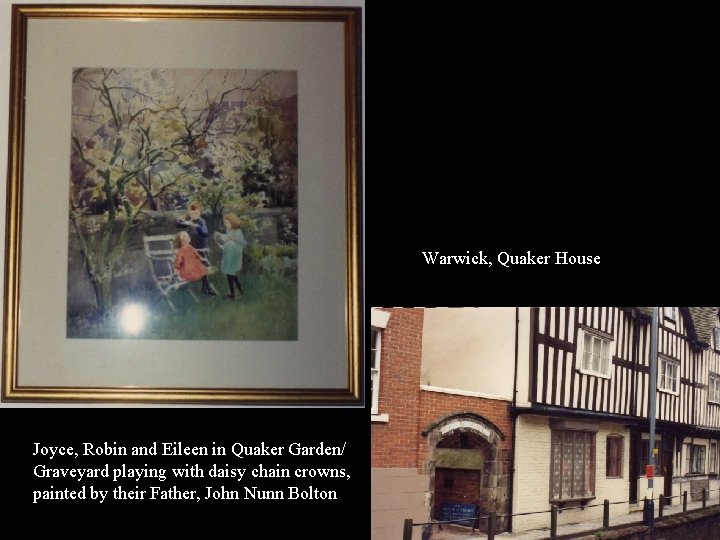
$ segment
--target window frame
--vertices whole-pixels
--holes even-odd
[[[623,478],[624,476],[623,466],[624,450],[624,437],[619,435],[608,435],[606,438],[606,478]],[[619,443],[619,455],[612,456],[610,455],[611,447],[611,440],[614,445]],[[619,474],[610,474],[610,465],[612,461],[617,461],[616,465],[617,469],[615,472]]]
[[[640,442],[640,447],[639,458],[640,462],[639,467],[639,477],[645,477],[646,466],[649,465],[649,456],[648,454],[649,446],[648,442],[650,438],[642,438]],[[657,454],[654,455],[654,476],[663,476],[662,471],[663,470],[662,455],[660,451],[662,445],[662,441],[656,438],[654,444],[654,448],[658,450]]]
[[[366,394],[369,399],[371,407],[371,421],[376,423],[380,422],[385,423],[389,422],[389,414],[380,414],[379,403],[381,380],[382,346],[383,336],[391,316],[390,312],[375,308],[371,308],[370,357],[366,356],[367,367],[370,372],[370,383],[369,396]]]
[[[380,378],[380,370],[382,351],[382,329],[373,326],[371,329],[371,361],[370,365],[371,379],[371,415],[379,415],[379,400]]]
[[[662,356],[658,356],[657,389],[659,391],[668,393],[674,395],[679,395],[680,381],[681,365],[680,361],[673,358]],[[663,373],[663,367],[665,372],[667,371],[666,366],[668,364],[674,365],[675,369],[674,377],[672,379],[674,382],[674,388],[667,388],[662,384],[663,380],[667,381],[667,375]]]
[[[720,404],[720,374],[709,373],[708,386],[708,403]]]
[[[713,330],[714,348],[716,351],[720,352],[720,327],[714,327]]]
[[[568,429],[551,429],[551,436],[549,501],[555,503],[564,503],[580,501],[585,502],[596,498],[596,485],[597,463],[596,455],[597,449],[597,441],[596,432],[592,431]],[[572,463],[570,481],[570,492],[568,498],[563,495],[563,473],[566,468],[564,461],[564,447],[566,443],[566,435],[572,436],[572,449],[570,453]],[[577,453],[576,446],[578,442],[577,436],[582,436],[581,442],[583,449],[583,466],[582,473],[583,479],[583,493],[575,493],[575,461]],[[556,468],[554,462],[557,443],[559,436],[560,448],[560,465],[559,492],[557,497],[553,491],[554,483],[556,479]],[[586,440],[590,441],[588,454]],[[586,480],[590,485],[590,490],[585,485]],[[587,467],[591,468],[588,475]]]
[[[718,446],[717,442],[709,442],[709,450],[707,459],[708,465],[708,474],[718,475],[717,464],[718,450]]]
[[[707,447],[705,445],[687,444],[686,469],[686,476],[693,475],[702,475],[706,474]],[[702,470],[698,470],[700,465],[702,465]]]
[[[582,348],[578,355],[580,363],[579,372],[585,374],[608,379],[612,379],[613,354],[611,348],[615,340],[610,336],[605,335],[587,328],[582,328],[582,335],[577,339]],[[593,369],[594,356],[598,356],[600,360],[607,359],[606,369],[604,372]],[[586,343],[588,338],[591,338],[592,350],[590,353],[592,357],[589,368],[586,364],[586,356],[587,350]],[[595,343],[600,342],[601,354],[595,354]],[[606,357],[602,357],[602,344],[607,344]]]
[[[663,317],[672,321],[677,321],[677,308],[675,307],[663,307]]]

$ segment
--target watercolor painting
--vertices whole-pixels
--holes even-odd
[[[297,340],[298,256],[298,89],[296,71],[225,69],[190,69],[89,67],[73,69],[67,304],[67,338],[105,338],[231,340]]]

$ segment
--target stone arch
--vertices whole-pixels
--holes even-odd
[[[498,441],[504,440],[505,436],[499,428],[489,420],[478,414],[470,411],[458,411],[446,415],[431,423],[423,430],[422,435],[429,437],[429,442],[434,434],[443,436],[458,431],[462,431],[474,433],[485,439],[492,445],[496,445]]]
[[[476,413],[469,411],[457,411],[439,418],[428,425],[421,433],[427,440],[428,458],[424,468],[429,477],[429,490],[428,497],[433,517],[439,519],[438,511],[444,501],[436,497],[437,493],[442,497],[447,496],[447,485],[443,485],[449,475],[458,478],[463,478],[464,487],[457,488],[456,502],[479,505],[481,515],[486,515],[490,512],[507,513],[509,509],[510,495],[507,489],[509,482],[509,466],[507,452],[503,452],[502,443],[506,438],[504,433],[491,421]],[[446,467],[452,456],[446,449],[459,448],[470,456],[468,469],[463,469],[462,465],[448,465],[455,468],[450,475]],[[504,530],[506,526],[506,519],[498,520],[498,530]],[[486,522],[480,521],[480,528],[485,530]],[[472,484],[473,480],[477,482],[477,487]]]

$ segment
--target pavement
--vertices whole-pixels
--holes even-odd
[[[470,531],[470,529],[446,524],[440,532],[437,526],[433,526],[432,540],[479,540],[488,538],[486,534]],[[590,535],[603,528],[602,523],[602,518],[574,524],[557,525],[557,536],[574,535],[581,536]],[[518,539],[525,540],[542,540],[550,537],[549,527],[514,533],[503,532],[494,534],[496,538],[500,540]],[[632,511],[626,515],[618,516],[611,516],[610,521],[611,528],[623,524],[642,524],[642,512],[640,507],[637,511]],[[672,506],[665,506],[663,516],[682,513],[682,504]],[[702,502],[688,502],[687,507],[688,511],[702,508]],[[717,499],[706,502],[708,507],[718,504]],[[658,507],[656,503],[655,510],[656,520],[658,515]]]

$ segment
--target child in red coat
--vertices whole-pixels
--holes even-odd
[[[216,294],[211,290],[207,276],[208,272],[208,268],[204,265],[200,256],[196,249],[189,244],[191,240],[189,235],[186,231],[182,231],[176,235],[176,244],[179,248],[177,252],[174,265],[181,279],[191,282],[201,280],[203,293],[206,295],[212,295]]]

